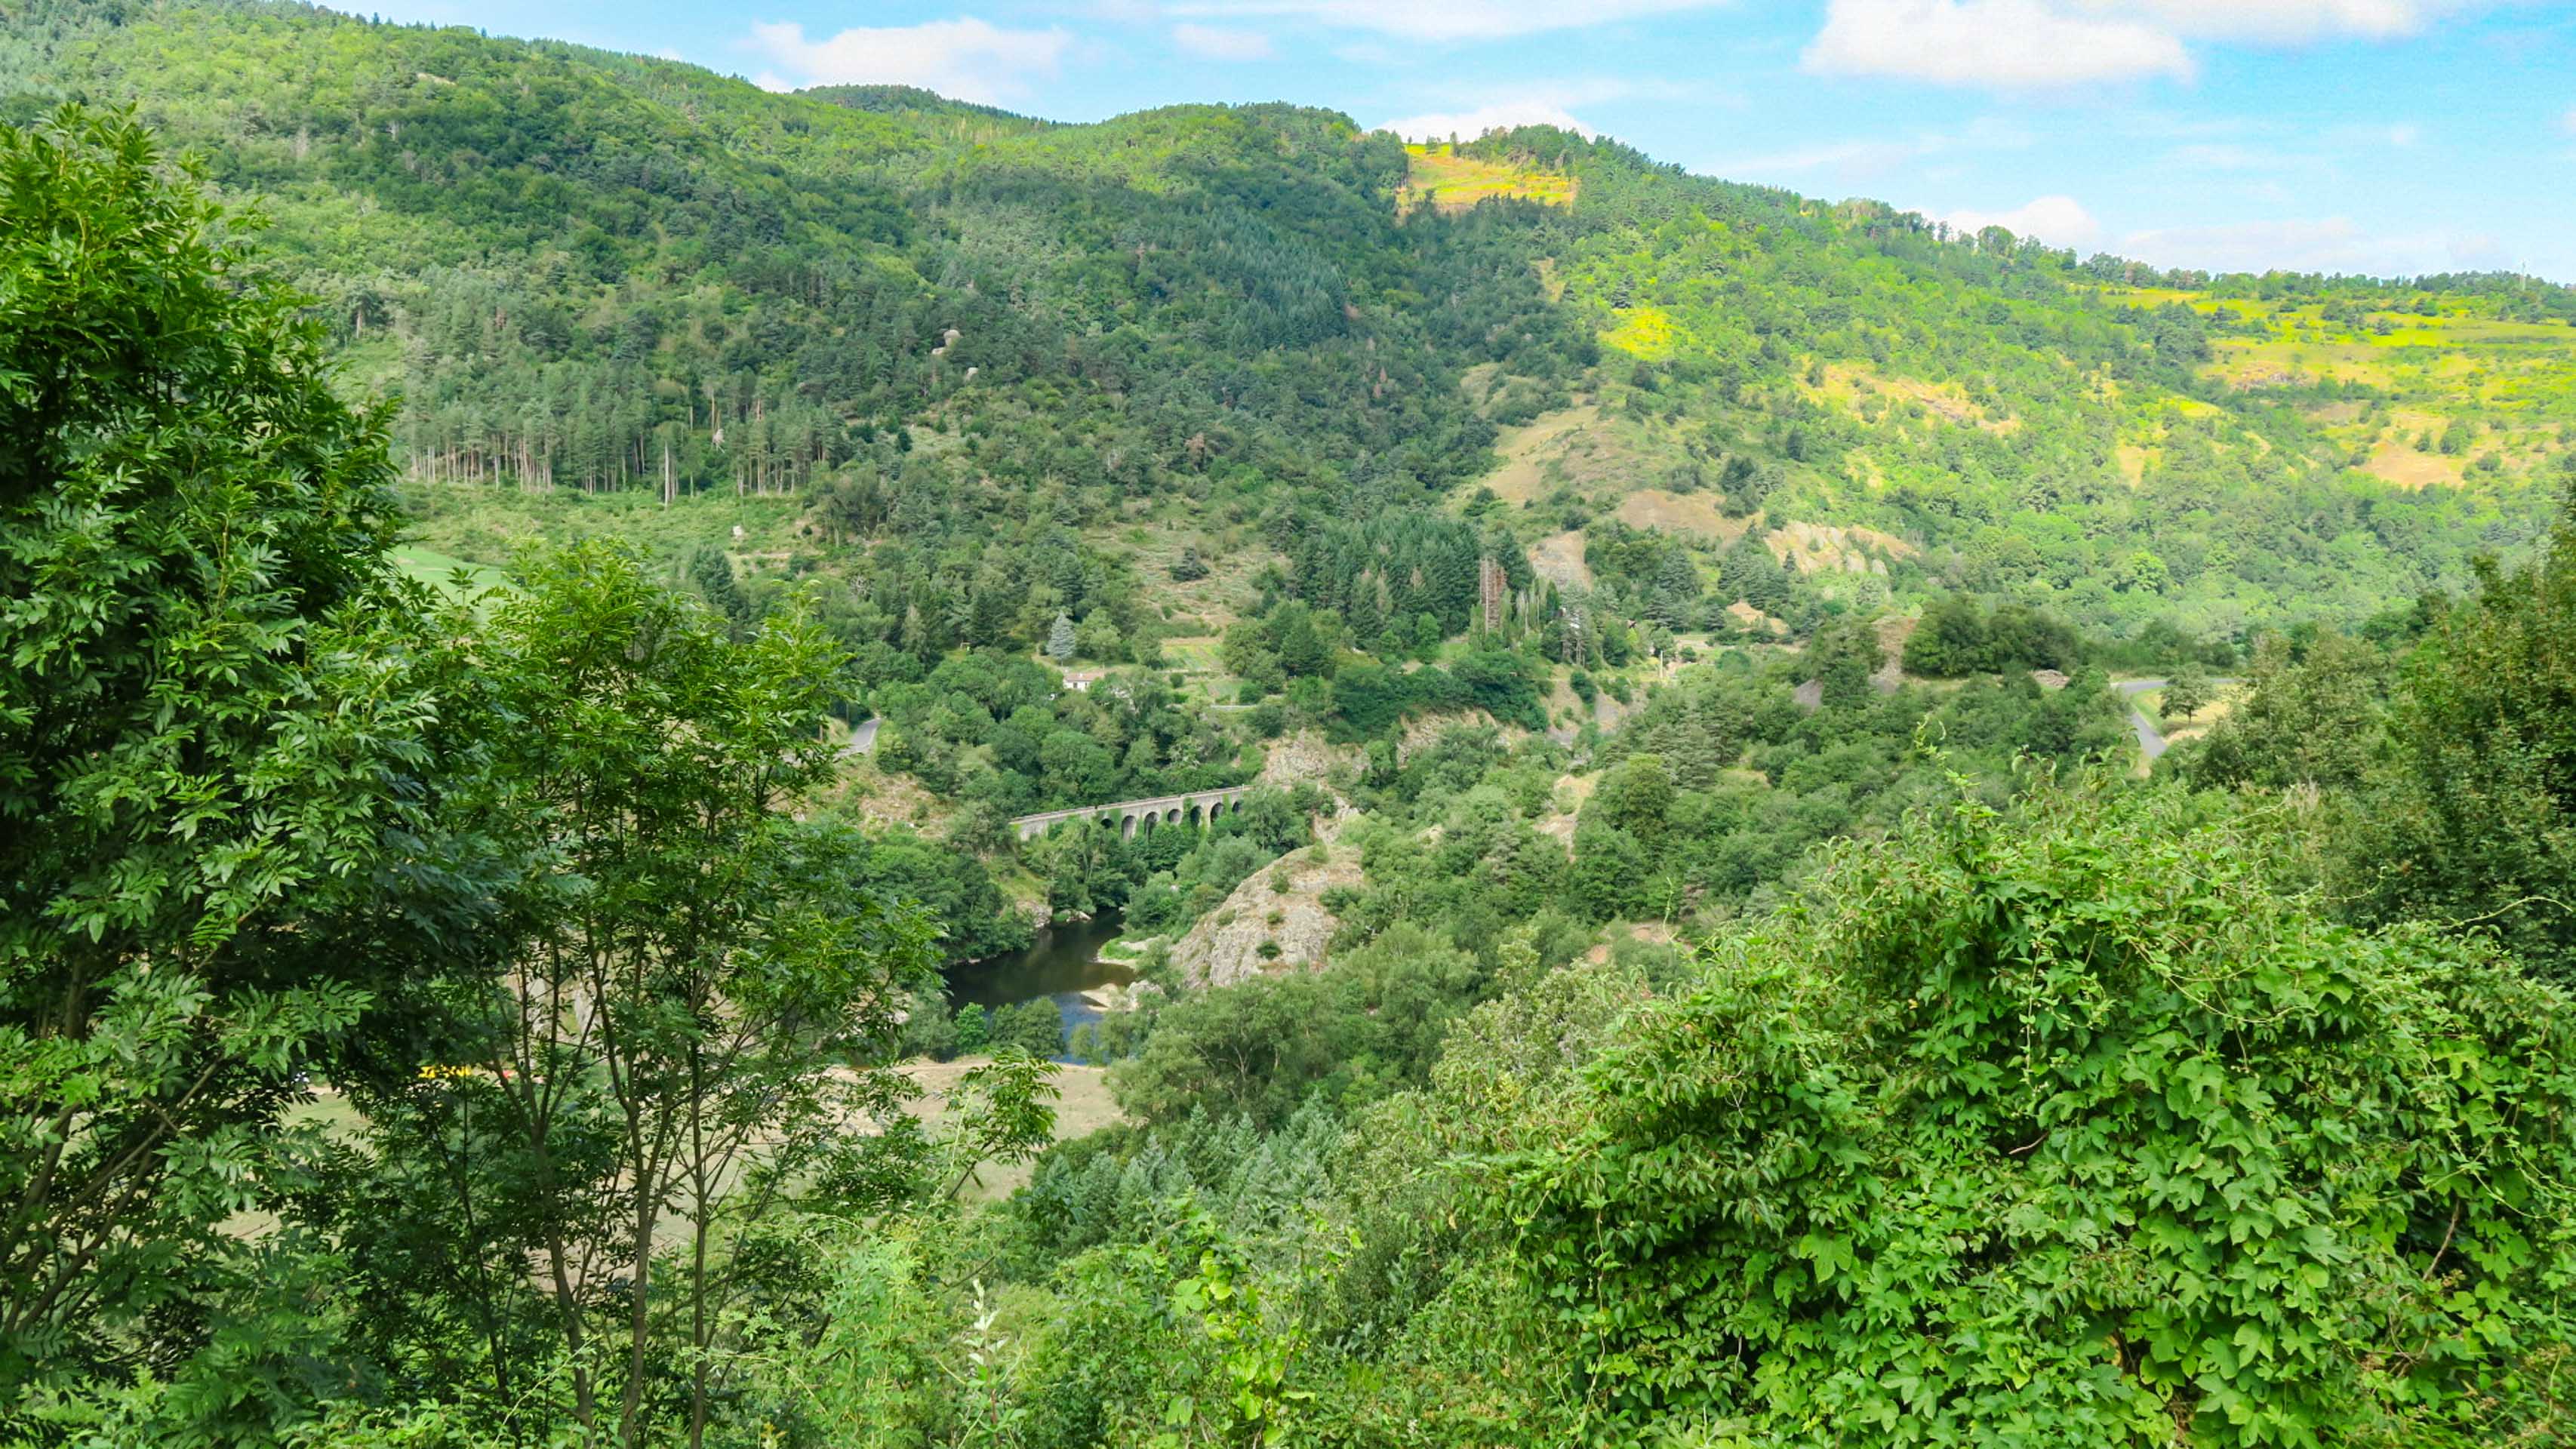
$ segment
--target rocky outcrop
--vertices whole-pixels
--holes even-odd
[[[1808,575],[1837,572],[1886,576],[1888,560],[1909,558],[1918,550],[1893,535],[1862,526],[1841,527],[1792,521],[1765,535],[1763,539],[1782,564]]]
[[[1907,645],[1919,621],[1915,616],[1891,615],[1875,621],[1874,628],[1882,659],[1880,668],[1872,674],[1872,684],[1880,694],[1894,694],[1903,682],[1902,662]]]
[[[1302,729],[1282,736],[1265,747],[1263,763],[1257,783],[1286,790],[1305,783],[1330,787],[1332,774],[1340,768],[1357,768],[1359,752],[1327,744],[1318,730]]]
[[[1294,852],[1242,882],[1223,904],[1192,926],[1172,947],[1171,960],[1193,986],[1230,985],[1263,973],[1315,968],[1325,964],[1329,943],[1341,923],[1321,902],[1322,894],[1336,887],[1359,885],[1363,879],[1357,852],[1327,841],[1325,861],[1318,863],[1311,848]]]

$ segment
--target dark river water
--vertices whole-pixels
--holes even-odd
[[[949,997],[954,1005],[980,1004],[990,1009],[1044,997],[1055,1000],[1063,1014],[1068,1035],[1074,1027],[1100,1019],[1100,1011],[1082,999],[1079,992],[1100,986],[1125,984],[1137,978],[1134,970],[1095,959],[1098,949],[1121,933],[1120,915],[1115,910],[1104,910],[1089,921],[1067,921],[1039,931],[1031,948],[1010,955],[952,966],[944,973]]]

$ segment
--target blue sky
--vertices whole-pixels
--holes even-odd
[[[1087,120],[1171,102],[1295,100],[1418,134],[1474,133],[1489,124],[1541,119],[1609,134],[1692,170],[1834,198],[1866,195],[1974,226],[1994,221],[2060,244],[2187,266],[2413,273],[2506,267],[2576,283],[2576,0],[1731,0],[1042,0],[660,3],[380,0],[376,13],[672,56],[780,87],[897,80],[1058,120]]]

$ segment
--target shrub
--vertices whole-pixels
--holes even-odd
[[[2485,945],[2442,940],[2420,926],[2361,934],[2270,888],[2261,821],[2193,825],[2210,804],[2172,790],[2121,794],[2110,784],[2038,799],[2008,818],[1971,801],[1914,815],[1891,842],[1843,849],[1795,905],[1714,949],[1689,995],[1641,1014],[1576,1104],[1497,1134],[1542,1145],[1482,1165],[1502,1258],[1542,1323],[1522,1361],[1566,1365],[1565,1402],[1632,1424],[1699,1414],[1735,1421],[1744,1442],[1801,1442],[1822,1422],[1846,1445],[1989,1441],[2004,1425],[2047,1425],[2049,1443],[2220,1444],[2555,1442],[2569,1431],[2557,1360],[2576,1328],[2567,1287],[2575,1270],[2576,1019],[2563,995],[2511,971]]]

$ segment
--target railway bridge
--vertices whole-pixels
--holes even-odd
[[[1196,824],[1211,821],[1230,809],[1238,809],[1250,786],[1233,786],[1088,807],[1044,812],[1015,818],[1012,823],[1020,840],[1033,839],[1061,821],[1086,821],[1118,826],[1124,836],[1133,837],[1140,828],[1189,820]]]

